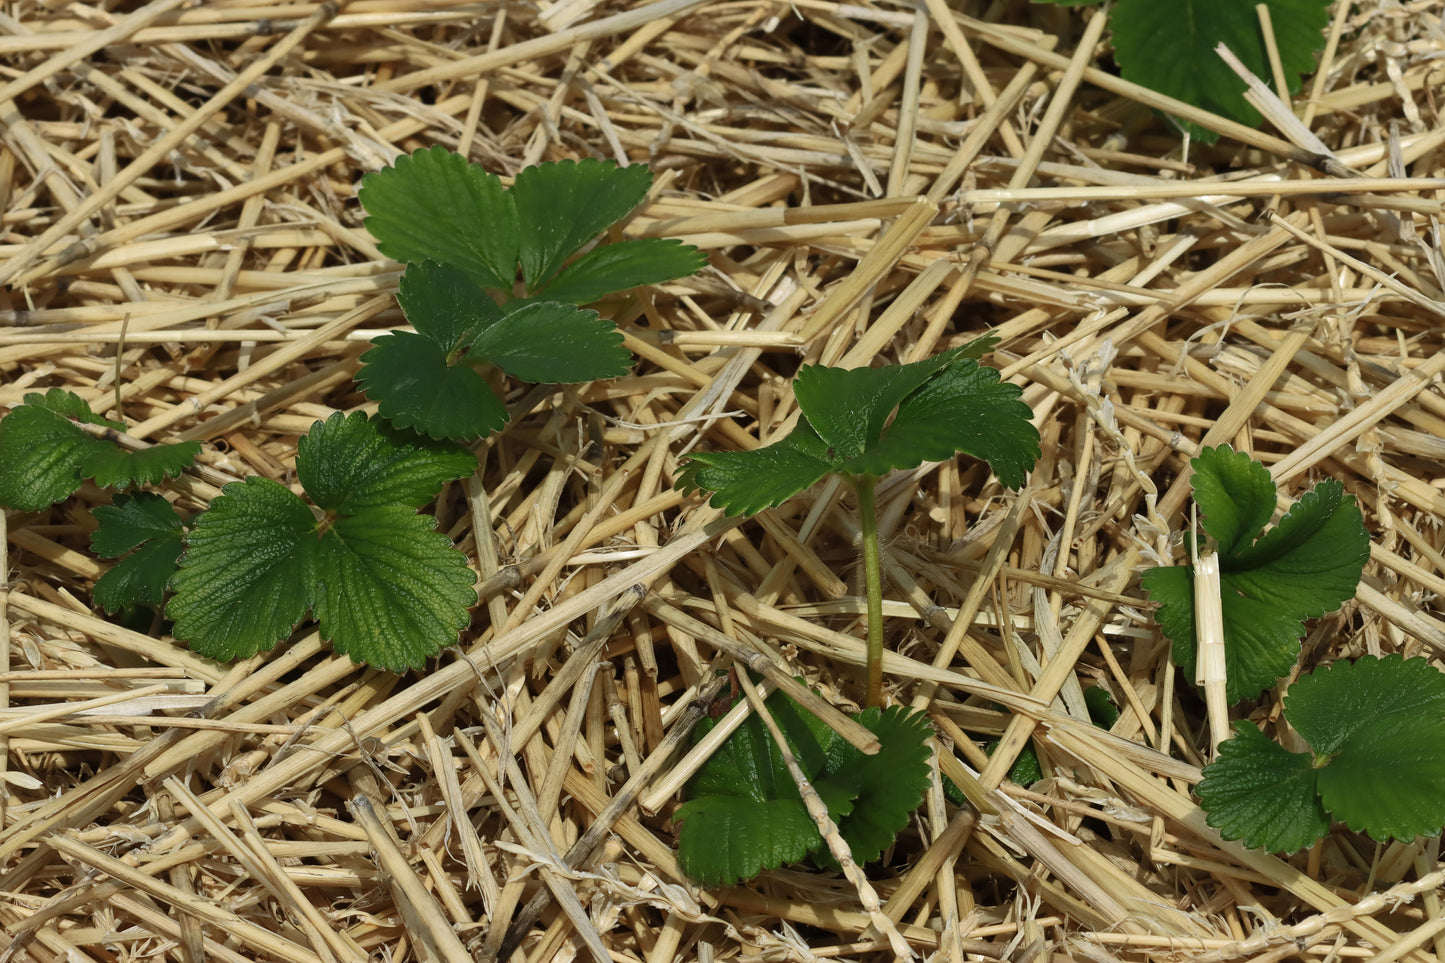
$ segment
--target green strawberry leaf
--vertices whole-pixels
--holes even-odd
[[[337,651],[350,655],[352,660],[396,672],[422,667],[427,659],[455,642],[469,620],[468,606],[476,604],[475,577],[465,558],[444,534],[434,531],[435,520],[404,505],[377,505],[339,519],[322,537],[314,571],[318,581],[314,605],[321,632]]]
[[[696,248],[674,239],[649,238],[618,241],[595,248],[566,266],[557,277],[539,292],[548,299],[571,304],[586,304],[618,291],[692,275],[706,265],[706,255]]]
[[[870,757],[835,735],[825,776],[815,782],[817,790],[826,799],[830,792],[854,800],[850,811],[836,821],[855,861],[861,865],[875,861],[907,824],[911,814],[920,805],[930,780],[930,748],[927,741],[931,733],[926,714],[901,705],[884,709],[868,708],[854,717],[879,738],[881,750]],[[826,847],[820,847],[815,858],[826,867],[835,863]]]
[[[835,865],[764,723],[751,714],[687,784],[688,801],[679,808],[679,860],[690,878],[707,885],[739,881],[811,854],[823,866]],[[887,847],[921,801],[930,777],[927,716],[902,707],[867,710],[854,717],[880,738],[881,750],[872,757],[861,753],[784,694],[775,692],[766,703],[804,773],[826,806],[858,863],[873,861]],[[705,720],[693,735],[699,740],[716,722]]]
[[[706,490],[715,492],[709,503],[734,515],[753,515],[767,507],[773,507],[814,484],[835,469],[827,454],[828,447],[805,418],[799,420],[793,431],[781,441],[747,452],[712,452],[691,454],[679,473],[675,486],[683,491]]]
[[[504,189],[499,178],[468,162],[463,156],[437,146],[398,158],[393,166],[364,176],[357,196],[369,215],[363,224],[376,239],[382,253],[405,264],[431,260],[457,266],[484,287],[510,292],[514,284],[520,239],[517,212],[510,192]]]
[[[1205,448],[1193,462],[1195,499],[1204,513],[1204,528],[1220,541],[1221,596],[1226,653],[1228,701],[1236,702],[1256,695],[1292,669],[1304,631],[1303,620],[1331,611],[1353,596],[1369,552],[1369,539],[1357,505],[1336,481],[1324,481],[1305,494],[1271,531],[1258,538],[1265,501],[1259,472],[1242,465],[1241,458],[1226,446],[1216,449]],[[1160,604],[1155,616],[1166,636],[1172,640],[1174,659],[1189,679],[1193,679],[1197,649],[1192,569],[1185,565],[1148,571],[1140,580],[1152,600]]]
[[[631,212],[645,197],[653,178],[646,165],[617,166],[614,162],[590,159],[541,164],[525,168],[517,176],[510,192],[521,228],[519,254],[527,293],[535,293],[547,285],[562,267],[564,262],[590,240]]]
[[[997,343],[993,338],[981,338],[921,362],[877,368],[840,369],[805,365],[795,380],[795,393],[804,416],[784,440],[749,452],[694,453],[678,475],[677,488],[713,490],[712,504],[734,514],[750,514],[778,504],[832,472],[853,476],[879,476],[894,468],[911,468],[930,460],[945,460],[961,450],[987,461],[1005,486],[1019,487],[1040,454],[1039,436],[1017,386],[1000,382],[997,370],[978,365],[975,358]]]
[[[173,635],[206,657],[221,660],[245,658],[271,647],[289,635],[305,616],[315,594],[318,520],[307,505],[287,488],[266,478],[254,477],[226,485],[207,510],[194,518],[179,569],[172,581],[174,594],[167,606],[167,616],[174,621]]]
[[[155,492],[140,492],[132,494],[118,494],[110,505],[97,506],[91,512],[99,527],[91,535],[91,548],[97,555],[107,558],[117,558],[158,537],[181,534],[184,529],[182,520],[168,500]]]
[[[195,461],[202,448],[197,440],[175,444],[157,444],[141,450],[129,451],[109,443],[103,443],[91,449],[80,462],[80,473],[102,487],[128,487],[138,485],[155,485],[167,478],[178,476]]]
[[[1271,76],[1267,50],[1255,8],[1257,0],[1214,0],[1208,3],[1169,4],[1151,0],[1117,0],[1111,19],[1115,57],[1125,79],[1252,126],[1259,125],[1260,113],[1244,99],[1245,82],[1217,55],[1215,47],[1223,42],[1257,77]],[[1328,0],[1264,0],[1271,14],[1276,46],[1292,92],[1299,91],[1300,75],[1314,71],[1316,53],[1324,45],[1322,32],[1329,22]],[[1212,144],[1218,135],[1188,124],[1196,139]]]
[[[79,422],[97,425],[124,431],[126,427],[123,422],[108,419],[94,413],[87,402],[77,394],[58,388],[52,388],[44,394],[36,393],[27,393],[24,398],[24,403],[29,406],[44,408],[62,416]]]
[[[27,403],[13,409],[0,423],[0,505],[22,511],[36,511],[69,497],[79,488],[82,480],[80,466],[88,456],[100,449],[110,447],[108,443],[88,435],[67,418],[48,408]]]
[[[92,550],[101,557],[124,557],[98,579],[93,589],[94,598],[105,610],[112,613],[136,606],[161,607],[169,581],[175,573],[183,547],[184,524],[172,505],[156,492],[140,492],[133,495],[119,494],[110,506],[97,506],[91,513],[99,525],[91,537]]]
[[[509,416],[505,405],[479,372],[465,365],[449,365],[447,352],[432,340],[420,334],[398,331],[376,337],[371,348],[362,355],[357,380],[366,396],[377,403],[380,415],[399,429],[411,429],[432,438],[466,441],[487,435],[505,426]]]
[[[1290,752],[1268,738],[1252,722],[1240,721],[1235,724],[1235,735],[1220,744],[1218,757],[1204,769],[1204,778],[1196,787],[1209,824],[1219,829],[1224,839],[1242,839],[1247,846],[1278,852],[1292,852],[1313,844],[1329,830],[1330,820],[1318,797],[1318,770],[1313,767],[1311,755]]]
[[[534,301],[519,304],[510,310],[495,324],[482,331],[471,346],[467,357],[474,362],[485,361],[522,380],[536,382],[576,383],[625,375],[630,367],[631,355],[622,345],[622,335],[611,321],[601,319],[595,311],[553,301]]]
[[[1437,835],[1445,821],[1445,676],[1425,659],[1394,655],[1383,658],[1363,657],[1352,663],[1335,663],[1299,680],[1291,689],[1285,704],[1285,716],[1324,764],[1319,773],[1319,790],[1324,806],[1340,821],[1377,839]]]
[[[307,494],[324,510],[345,515],[381,506],[400,505],[414,510],[434,498],[444,482],[469,476],[477,467],[476,455],[453,443],[430,441],[399,432],[358,411],[348,415],[337,411],[324,422],[314,422],[311,431],[298,442],[296,465],[298,477]]]

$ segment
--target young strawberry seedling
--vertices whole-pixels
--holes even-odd
[[[753,451],[694,453],[676,481],[680,489],[713,491],[712,504],[734,514],[751,515],[780,503],[833,473],[845,479],[858,497],[868,608],[867,707],[857,718],[879,736],[883,749],[875,756],[835,760],[838,736],[776,694],[767,703],[793,752],[860,864],[878,857],[920,802],[929,777],[926,717],[897,706],[882,710],[882,587],[874,493],[879,478],[890,471],[954,457],[959,450],[986,460],[1005,486],[1018,488],[1040,455],[1040,440],[1018,387],[1001,382],[997,371],[976,362],[997,340],[984,337],[921,362],[875,368],[843,369],[805,365],[793,384],[802,417],[786,439]],[[685,872],[701,882],[733,881],[808,855],[829,865],[823,842],[762,723],[751,716],[688,785],[688,800],[680,810],[679,855]]]
[[[1337,480],[1322,481],[1305,494],[1270,532],[1261,534],[1276,509],[1277,491],[1267,469],[1244,454],[1224,446],[1203,449],[1192,462],[1194,499],[1203,513],[1202,528],[1217,543],[1220,571],[1228,703],[1254,697],[1291,671],[1298,657],[1304,620],[1331,612],[1354,595],[1369,552],[1369,539],[1358,507]],[[1155,616],[1166,637],[1172,640],[1174,659],[1190,680],[1195,677],[1197,650],[1192,570],[1188,565],[1152,568],[1140,579],[1150,598],[1160,604]]]
[[[377,338],[363,358],[358,380],[385,419],[431,437],[466,441],[489,434],[506,424],[507,409],[480,372],[490,366],[527,381],[573,383],[625,375],[632,361],[614,324],[582,306],[618,291],[693,274],[706,263],[701,251],[672,239],[625,239],[582,251],[595,237],[622,219],[644,199],[653,179],[645,165],[621,166],[593,159],[542,164],[522,170],[508,189],[497,176],[438,146],[398,158],[393,167],[364,176],[358,197],[369,215],[365,223],[383,253],[406,264],[397,299],[415,332],[398,331]]]

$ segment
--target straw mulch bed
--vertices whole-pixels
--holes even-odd
[[[308,626],[275,651],[232,666],[204,661],[167,636],[112,625],[91,603],[90,507],[110,497],[92,488],[47,512],[6,517],[0,914],[9,960],[476,960],[889,959],[902,944],[928,959],[1435,959],[1445,950],[1437,840],[1381,844],[1344,830],[1286,860],[1220,841],[1189,794],[1209,743],[1201,703],[1172,667],[1136,581],[1142,567],[1177,557],[1188,508],[1187,459],[1205,443],[1252,451],[1293,498],[1319,477],[1341,478],[1363,507],[1375,544],[1358,599],[1310,628],[1303,665],[1368,653],[1445,651],[1441,370],[1441,181],[1441,37],[1438,3],[1340,5],[1321,70],[1293,106],[1324,147],[1211,121],[1225,136],[1187,153],[1151,98],[1108,73],[1107,37],[1087,14],[1014,2],[867,6],[810,1],[498,4],[381,0],[268,7],[158,0],[147,5],[9,4],[0,33],[1,403],[53,385],[78,391],[142,442],[203,440],[201,464],[165,491],[193,512],[229,481],[256,473],[293,484],[296,438],[330,411],[368,408],[351,378],[370,337],[397,324],[396,265],[381,257],[360,222],[356,181],[402,152],[442,143],[507,176],[538,160],[594,156],[651,164],[658,182],[628,233],[685,237],[711,255],[705,272],[610,305],[638,360],[632,377],[579,387],[512,386],[513,425],[481,445],[482,471],[438,500],[440,523],[475,562],[482,595],[471,628],[431,671],[397,678],[336,657]],[[728,520],[670,484],[688,449],[755,446],[795,414],[788,379],[804,361],[851,365],[919,359],[989,327],[1003,339],[991,361],[1023,387],[1045,441],[1028,489],[1008,493],[970,461],[927,466],[884,483],[890,699],[931,707],[945,772],[977,771],[989,815],[931,796],[860,892],[840,877],[796,866],[717,891],[689,887],[675,863],[672,824],[688,727],[726,683],[719,634],[779,661],[845,710],[862,694],[854,522],[836,486],[822,486],[752,521]],[[1110,733],[1081,723],[1081,688],[1106,686],[1125,711]],[[1004,776],[1031,734],[1049,777],[1025,791]],[[1234,711],[1274,726],[1276,693]]]

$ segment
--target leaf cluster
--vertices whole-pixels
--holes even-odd
[[[1256,9],[1257,0],[1213,0],[1207,3],[1162,3],[1157,0],[1116,0],[1111,16],[1114,56],[1124,79],[1253,127],[1259,125],[1262,115],[1244,98],[1245,83],[1218,55],[1215,48],[1222,42],[1258,77],[1271,76],[1269,54]],[[1329,18],[1329,0],[1263,0],[1271,16],[1276,48],[1292,94],[1300,89],[1300,75],[1312,72]],[[1214,143],[1218,134],[1192,124],[1183,124],[1193,137],[1205,143]],[[1097,0],[1034,0],[1071,5],[1093,4]]]
[[[985,460],[1006,487],[1019,488],[1040,455],[1040,440],[1018,386],[1001,382],[997,370],[976,363],[998,340],[987,336],[916,363],[852,369],[805,365],[794,380],[794,391],[802,416],[787,438],[754,451],[694,453],[683,467],[677,482],[679,489],[714,491],[710,504],[732,514],[751,515],[777,505],[830,474],[878,477],[892,470],[950,458],[960,451]]]
[[[176,636],[207,657],[226,660],[248,657],[285,639],[309,612],[318,620],[322,636],[356,661],[395,671],[419,667],[446,645],[454,644],[476,599],[473,572],[445,534],[434,531],[436,520],[415,510],[433,498],[444,482],[469,475],[476,467],[475,455],[459,446],[402,433],[360,413],[336,413],[300,440],[296,462],[298,479],[316,510],[285,486],[263,477],[231,483],[191,524],[167,609]]]
[[[1300,679],[1288,691],[1283,716],[1310,747],[1311,753],[1293,753],[1267,738],[1252,722],[1237,722],[1234,735],[1221,744],[1218,758],[1204,769],[1204,777],[1196,789],[1209,822],[1227,839],[1242,839],[1246,845],[1271,851],[1295,851],[1321,839],[1335,819],[1378,840],[1437,835],[1445,823],[1445,676],[1424,658],[1365,656],[1352,663],[1337,662]]]
[[[363,358],[358,380],[387,420],[434,438],[468,440],[493,432],[507,423],[507,409],[478,369],[489,365],[526,381],[571,383],[625,375],[631,360],[613,323],[580,306],[618,291],[693,274],[705,263],[701,251],[671,239],[627,239],[582,250],[643,201],[653,177],[644,165],[621,166],[593,159],[542,164],[523,169],[508,189],[497,176],[437,146],[397,158],[394,166],[364,176],[358,197],[369,215],[365,223],[383,253],[406,264],[397,297],[414,332],[400,331],[378,337]]]
[[[1264,466],[1227,446],[1205,449],[1192,461],[1194,498],[1203,515],[1202,528],[1217,542],[1220,564],[1228,699],[1231,703],[1256,696],[1293,668],[1304,632],[1303,621],[1336,609],[1354,595],[1369,552],[1369,539],[1359,508],[1337,480],[1322,481],[1301,497],[1272,530],[1260,534],[1274,513],[1278,491]],[[1173,656],[1187,677],[1193,679],[1197,652],[1192,570],[1191,566],[1154,567],[1140,579],[1150,598],[1160,604],[1155,616],[1165,635],[1173,641]]]
[[[91,536],[91,548],[99,557],[121,559],[98,579],[93,589],[94,599],[107,611],[113,613],[136,606],[161,607],[169,581],[175,573],[184,544],[185,523],[168,500],[155,492],[116,495],[111,505],[94,507],[91,514],[99,525]]]
[[[0,505],[23,511],[38,511],[77,492],[84,479],[92,479],[98,486],[119,488],[156,484],[185,470],[201,451],[197,442],[153,446],[137,451],[127,450],[105,436],[106,431],[124,432],[125,424],[98,416],[80,396],[56,387],[44,394],[31,393],[0,422]],[[106,430],[93,434],[80,427],[83,423]]]
[[[679,860],[688,877],[705,886],[751,879],[760,872],[811,856],[822,866],[834,863],[766,726],[756,714],[751,714],[687,784],[687,798],[675,815],[680,824],[678,847]],[[930,778],[927,716],[899,706],[867,709],[854,717],[878,737],[882,747],[876,755],[866,756],[783,693],[777,691],[765,701],[801,769],[826,806],[860,866],[879,857],[918,806]],[[702,739],[717,723],[709,718],[698,725],[693,738]]]

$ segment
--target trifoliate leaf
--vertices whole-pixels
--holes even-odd
[[[102,487],[126,487],[138,485],[155,485],[167,478],[178,476],[193,463],[201,450],[200,442],[189,441],[175,444],[157,444],[141,450],[129,451],[110,443],[104,443],[91,449],[81,461],[80,473]]]
[[[394,166],[368,174],[363,179],[357,196],[369,215],[363,224],[377,240],[379,249],[390,258],[407,263],[432,260],[460,267],[482,286],[510,292],[515,278],[519,245],[518,218],[511,194],[504,189],[499,178],[455,153],[438,146],[397,158]]]
[[[359,513],[340,518],[322,537],[314,568],[318,582],[314,606],[322,636],[355,661],[397,672],[419,667],[446,646],[455,644],[460,630],[469,622],[468,607],[476,603],[475,578],[464,557],[444,534],[434,531],[435,520],[403,505],[371,505]]]
[[[827,455],[828,447],[804,419],[800,419],[792,432],[781,441],[747,452],[722,452],[692,453],[679,473],[675,486],[683,491],[706,490],[715,492],[709,503],[734,515],[753,515],[765,508],[775,506],[811,486],[833,470],[833,464]]]
[[[151,492],[141,492],[133,494],[118,494],[111,505],[96,506],[91,512],[98,525],[90,538],[92,550],[101,557],[116,558],[157,537],[181,534],[184,529],[183,522],[169,501],[159,494]]]
[[[163,601],[167,584],[175,573],[183,547],[184,524],[174,508],[164,497],[152,492],[141,492],[133,495],[119,494],[110,506],[97,506],[91,513],[99,525],[91,537],[92,551],[103,557],[124,557],[98,579],[93,589],[94,598],[105,610],[112,613],[137,606],[159,607]]]
[[[0,505],[23,511],[36,511],[69,497],[79,488],[82,480],[80,466],[87,456],[98,450],[110,447],[109,443],[88,435],[67,418],[45,407],[25,404],[13,409],[0,423]]]
[[[1354,830],[1367,832],[1376,839],[1410,839],[1417,835],[1437,835],[1445,821],[1445,676],[1425,659],[1394,655],[1383,658],[1363,657],[1352,663],[1335,663],[1299,680],[1291,689],[1285,703],[1285,716],[1324,764],[1319,771],[1319,791],[1324,807]]]
[[[539,293],[548,299],[573,304],[586,304],[612,293],[648,284],[654,284],[694,274],[706,264],[706,255],[696,248],[674,239],[648,238],[621,241],[596,247],[566,266],[558,276]]]
[[[58,388],[51,388],[44,394],[36,393],[27,393],[24,397],[24,403],[29,406],[44,408],[62,416],[79,422],[98,425],[122,431],[127,427],[123,422],[108,419],[96,414],[85,400],[75,393]]]
[[[960,450],[988,461],[1005,486],[1019,487],[1040,454],[1039,437],[1018,387],[1000,382],[997,370],[977,365],[975,358],[997,342],[985,337],[921,362],[877,368],[839,369],[805,365],[795,380],[795,393],[804,416],[787,439],[750,452],[693,454],[678,476],[678,488],[716,491],[711,503],[734,514],[750,514],[778,504],[832,472],[855,476],[879,476],[894,468],[913,468],[927,460],[944,460]]]
[[[566,259],[592,239],[625,216],[644,199],[653,177],[646,165],[619,167],[611,162],[588,158],[580,161],[564,161],[531,166],[518,173],[510,194],[514,201],[521,230],[519,253],[526,290],[531,294],[540,290],[558,273]]]
[[[679,809],[679,858],[688,877],[705,884],[733,882],[812,854],[822,865],[832,865],[831,856],[762,720],[751,715],[688,784],[688,800]],[[782,693],[774,693],[766,703],[804,773],[819,795],[859,864],[878,858],[920,803],[929,778],[926,716],[901,707],[867,710],[855,717],[879,737],[881,748],[875,756],[865,756]],[[710,719],[698,727],[697,739],[713,728]]]
[[[523,303],[509,311],[495,324],[482,331],[472,344],[468,354],[470,360],[488,362],[525,381],[571,383],[618,377],[627,373],[631,362],[631,355],[622,345],[622,335],[611,321],[601,319],[595,311],[553,301]]]
[[[1204,529],[1219,540],[1228,701],[1235,702],[1255,696],[1289,671],[1297,657],[1304,620],[1331,611],[1353,596],[1369,552],[1369,540],[1356,502],[1333,480],[1323,482],[1304,495],[1274,529],[1260,537],[1258,529],[1245,530],[1264,517],[1264,495],[1258,471],[1245,466],[1229,447],[1203,450],[1193,462],[1195,498],[1204,516]],[[1192,570],[1186,566],[1150,570],[1141,580],[1151,599],[1161,604],[1155,618],[1174,645],[1174,658],[1189,679],[1194,677],[1196,650]]]
[[[297,474],[305,491],[322,509],[339,514],[353,514],[376,506],[399,505],[414,509],[433,499],[445,482],[471,475],[477,465],[475,454],[453,443],[429,441],[392,429],[358,411],[348,415],[337,411],[324,422],[314,422],[310,432],[299,440],[296,461]]]
[[[1267,51],[1255,6],[1258,0],[1213,0],[1207,3],[1170,4],[1151,0],[1118,0],[1111,17],[1115,57],[1125,79],[1254,127],[1260,121],[1260,113],[1244,99],[1246,84],[1215,52],[1222,41],[1258,78],[1272,76]],[[1322,31],[1328,24],[1328,0],[1264,0],[1271,14],[1277,48],[1291,91],[1298,91],[1300,75],[1315,70],[1315,54],[1323,45]],[[1189,125],[1199,139],[1212,143],[1218,135]]]
[[[503,427],[509,418],[506,406],[477,371],[464,364],[449,365],[446,351],[429,338],[409,332],[399,331],[375,337],[371,348],[362,355],[357,380],[366,396],[377,403],[380,415],[398,428],[411,429],[432,438],[467,441],[487,435]]]
[[[244,658],[271,647],[288,636],[303,619],[313,600],[316,585],[317,521],[310,508],[292,492],[270,479],[254,477],[226,485],[207,510],[197,516],[187,537],[180,568],[172,582],[175,593],[167,607],[167,616],[174,620],[173,634],[204,656],[220,660]]]
[[[1267,738],[1252,722],[1236,722],[1234,735],[1220,744],[1218,757],[1204,769],[1204,778],[1196,788],[1210,825],[1218,828],[1225,839],[1242,839],[1246,846],[1277,852],[1292,852],[1310,845],[1329,830],[1330,820],[1318,798],[1317,776],[1309,754],[1293,753]]]
[[[472,342],[481,331],[501,319],[503,312],[487,292],[458,267],[429,260],[408,265],[399,282],[398,301],[406,317],[418,334],[424,335],[442,349],[449,363],[453,363],[455,354]]]

